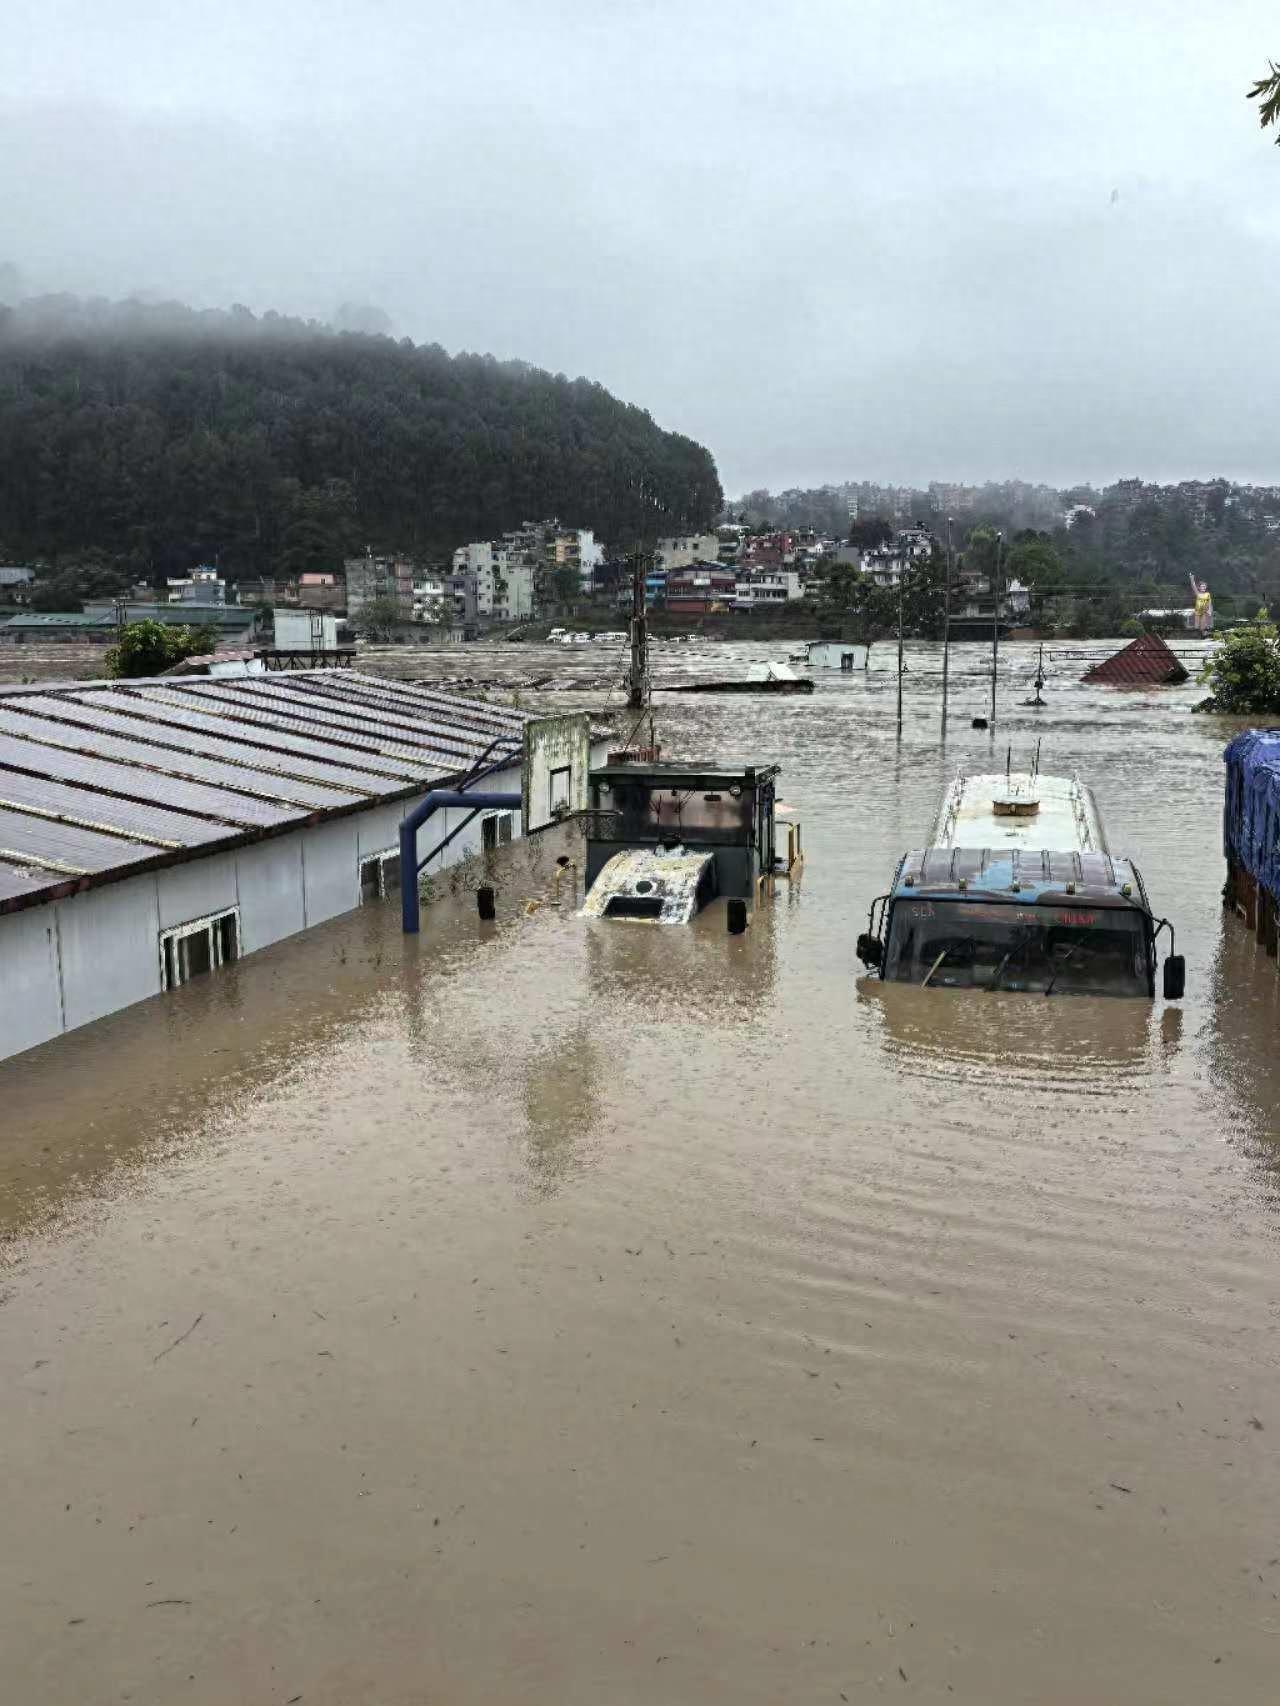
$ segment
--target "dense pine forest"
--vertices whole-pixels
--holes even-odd
[[[712,521],[723,501],[713,458],[699,443],[658,427],[648,414],[586,379],[569,379],[514,362],[333,329],[268,313],[195,311],[179,306],[43,298],[0,309],[0,559],[159,577],[215,558],[229,579],[330,568],[364,545],[435,558],[466,540],[490,537],[525,520],[554,514],[615,544]]]

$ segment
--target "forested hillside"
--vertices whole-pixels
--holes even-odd
[[[641,536],[707,524],[719,510],[721,493],[713,458],[693,440],[660,429],[644,410],[617,400],[599,385],[476,354],[451,357],[440,347],[344,332],[271,314],[46,298],[0,309],[0,560],[66,564],[96,558],[106,567],[157,577],[215,557],[229,578],[330,568],[364,545],[430,557],[530,519],[554,514],[622,546]]]

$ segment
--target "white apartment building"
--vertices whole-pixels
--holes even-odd
[[[804,598],[804,589],[799,571],[791,568],[769,568],[752,571],[738,579],[735,600],[737,608],[750,609],[782,605]]]
[[[517,561],[506,566],[502,592],[495,595],[494,615],[498,620],[511,621],[529,620],[534,615],[535,591],[535,571],[529,563]]]
[[[880,587],[896,587],[906,572],[929,557],[932,547],[932,537],[927,528],[915,526],[897,530],[893,543],[868,550],[863,556],[862,571]]]
[[[506,621],[527,620],[533,615],[536,580],[536,548],[530,543],[514,547],[509,536],[501,541],[478,541],[458,548],[453,555],[453,573],[474,576],[477,615],[488,620]]]
[[[490,619],[495,616],[495,607],[503,595],[500,591],[501,583],[505,581],[508,561],[507,547],[502,542],[478,541],[460,547],[453,553],[453,573],[458,574],[470,573],[475,576],[476,594],[476,608],[479,616]]]
[[[438,574],[429,573],[415,575],[413,583],[413,621],[435,624],[443,622],[448,613],[449,591],[443,577]]]

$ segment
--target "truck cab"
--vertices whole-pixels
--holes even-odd
[[[755,904],[761,880],[775,871],[775,766],[720,767],[672,762],[649,764],[617,761],[590,772],[589,807],[584,819],[587,843],[585,916],[670,923],[687,922],[720,896]]]

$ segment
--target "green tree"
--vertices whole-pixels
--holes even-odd
[[[894,535],[893,523],[882,517],[875,516],[855,520],[847,525],[846,536],[850,544],[868,548],[875,547],[889,543]]]
[[[1269,717],[1280,714],[1280,636],[1264,608],[1251,622],[1230,631],[1204,667],[1199,679],[1213,688],[1206,708],[1225,714]]]
[[[946,570],[945,555],[936,545],[929,558],[912,565],[902,577],[901,587],[877,585],[873,578],[852,565],[830,564],[823,579],[819,604],[825,613],[838,617],[850,640],[870,646],[879,640],[897,635],[900,608],[904,634],[910,637],[939,638],[943,632]]]
[[[389,597],[374,598],[364,604],[352,619],[352,625],[361,637],[372,642],[385,642],[390,640],[402,618],[399,606],[395,600]]]
[[[132,580],[128,572],[98,559],[90,558],[73,566],[39,574],[32,588],[30,603],[34,610],[46,612],[78,612],[86,600],[114,597],[127,591]]]
[[[551,570],[546,578],[546,588],[550,600],[556,607],[571,606],[580,595],[580,581],[578,572],[572,568],[560,566]]]
[[[106,672],[110,677],[133,678],[159,676],[189,656],[200,656],[213,651],[217,642],[217,632],[209,627],[171,627],[156,620],[143,620],[126,625],[122,630],[118,644],[109,650],[105,659]]]
[[[966,574],[984,577],[991,584],[995,576],[999,544],[996,530],[988,525],[973,528],[967,537],[961,559],[961,568]]]
[[[1003,573],[1006,583],[1015,579],[1030,588],[1038,602],[1064,585],[1065,573],[1062,560],[1049,534],[1027,530],[1017,534],[1004,558]]]
[[[945,625],[945,593],[947,568],[945,551],[935,542],[928,557],[913,564],[903,578],[904,630],[913,638],[942,639]]]
[[[1268,74],[1254,83],[1247,93],[1247,99],[1260,101],[1258,112],[1260,125],[1265,128],[1274,126],[1280,128],[1280,66],[1270,60]],[[1280,133],[1275,138],[1276,144],[1280,147]]]
[[[323,487],[303,489],[294,481],[282,483],[280,495],[290,505],[281,541],[279,568],[285,577],[294,578],[303,573],[333,572],[341,568],[343,560],[355,547],[354,499],[349,483],[334,479],[326,482]]]

